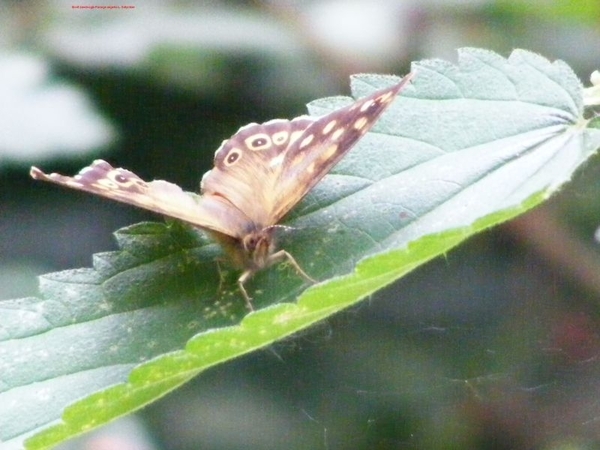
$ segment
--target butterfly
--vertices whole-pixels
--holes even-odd
[[[318,118],[302,116],[289,120],[276,119],[260,124],[252,123],[241,128],[229,139],[224,141],[215,153],[214,168],[203,176],[200,185],[201,197],[190,195],[174,184],[161,180],[146,182],[130,171],[114,167],[102,160],[97,160],[73,177],[64,176],[56,173],[47,174],[32,166],[30,174],[34,179],[47,181],[129,204],[184,221],[207,232],[221,245],[235,267],[241,270],[237,284],[249,310],[254,308],[244,285],[257,271],[287,260],[300,276],[309,283],[315,282],[286,250],[276,250],[275,233],[281,220],[332,168],[373,125],[412,78],[410,73],[396,84],[378,91],[347,106]]]

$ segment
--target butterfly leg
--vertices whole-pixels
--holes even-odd
[[[219,295],[224,292],[224,287],[226,283],[227,279],[226,281],[227,272],[222,266],[222,262],[223,262],[220,258],[216,258],[218,259],[215,259],[218,274],[219,278],[219,284],[217,290],[217,292]]]
[[[252,303],[252,298],[248,294],[244,286],[245,282],[247,281],[254,275],[255,271],[250,270],[246,270],[238,279],[237,283],[240,291],[245,301],[247,307],[250,311],[254,311]]]
[[[267,263],[268,266],[282,262],[286,260],[302,278],[306,281],[311,284],[317,283],[317,281],[309,276],[300,266],[290,253],[284,250],[280,250],[269,257]]]
[[[286,260],[304,280],[311,284],[317,283],[317,281],[309,276],[300,266],[290,253],[284,250],[281,250],[268,257],[265,267],[280,263]],[[252,303],[252,299],[248,294],[244,286],[244,285],[256,272],[256,270],[245,270],[237,280],[238,287],[245,301],[247,307],[250,311],[254,311]]]

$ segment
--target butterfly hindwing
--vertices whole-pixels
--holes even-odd
[[[214,196],[225,198],[250,219],[257,229],[275,224],[272,211],[274,211],[276,195],[279,189],[278,183],[281,178],[282,163],[289,148],[315,119],[307,117],[300,117],[290,121],[277,119],[261,124],[250,124],[243,127],[233,136],[224,142],[215,154],[214,168],[205,174],[202,180],[201,187],[203,198]]]
[[[47,181],[75,189],[92,193],[107,198],[126,203],[174,218],[182,220],[196,226],[237,237],[236,232],[244,229],[248,218],[242,216],[239,212],[223,201],[217,198],[213,198],[208,201],[193,196],[185,192],[177,185],[161,180],[146,182],[133,173],[127,170],[113,167],[105,161],[97,160],[73,177],[64,176],[56,173],[46,174],[34,166],[29,174],[35,179]],[[227,222],[221,219],[228,216]]]

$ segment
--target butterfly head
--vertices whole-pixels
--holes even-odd
[[[256,270],[260,270],[268,265],[268,261],[275,248],[275,244],[272,227],[268,227],[263,229],[251,232],[244,236],[241,242],[244,253],[249,262],[249,265],[253,266]]]

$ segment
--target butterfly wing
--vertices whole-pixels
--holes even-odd
[[[30,173],[34,179],[47,181],[129,204],[184,221],[196,226],[239,238],[243,237],[249,220],[238,209],[234,207],[223,198],[213,197],[205,199],[200,199],[185,192],[177,185],[161,180],[146,182],[133,173],[127,170],[113,167],[108,163],[102,160],[97,160],[73,177],[69,177],[54,173],[46,174],[37,168],[33,166]]]
[[[240,239],[249,233],[276,224],[347,152],[371,127],[410,78],[410,74],[398,84],[375,93],[348,106],[318,119],[303,116],[292,120],[274,120],[261,125],[251,124],[242,128],[231,138],[223,143],[215,154],[214,168],[204,176],[201,184],[202,198],[195,198],[174,184],[161,180],[146,182],[130,171],[114,167],[99,159],[73,177],[56,174],[47,174],[32,166],[31,177],[123,202],[187,222],[195,226]]]
[[[204,176],[201,184],[203,197],[214,196],[227,199],[250,220],[254,229],[259,229],[276,224],[330,170],[371,127],[410,79],[409,75],[399,83],[389,88],[381,90],[346,107],[319,118],[304,116],[291,120],[274,120],[261,124],[251,124],[241,128],[233,137],[223,143],[215,154],[214,168]]]
[[[233,136],[224,142],[215,153],[214,168],[205,174],[201,183],[202,199],[212,197],[226,199],[243,214],[249,218],[253,228],[246,231],[259,230],[274,224],[272,212],[275,208],[276,193],[279,189],[278,183],[281,178],[282,162],[288,149],[316,119],[307,117],[300,117],[290,121],[277,119],[261,124],[250,124],[243,127]]]
[[[294,140],[286,151],[275,183],[277,187],[271,214],[272,219],[275,224],[316,185],[346,154],[375,123],[392,102],[397,95],[412,78],[412,74],[408,74],[397,84],[385,89],[380,90],[345,107],[317,119],[307,126],[300,136]]]

